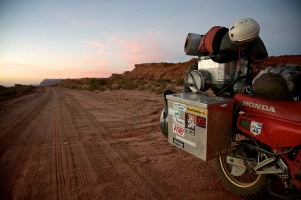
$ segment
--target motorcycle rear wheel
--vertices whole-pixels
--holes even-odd
[[[246,198],[251,199],[256,198],[262,194],[267,190],[266,186],[269,180],[273,182],[275,182],[272,176],[271,175],[263,174],[249,174],[247,169],[245,173],[240,176],[233,176],[231,173],[232,165],[227,163],[226,159],[228,155],[224,155],[214,159],[215,167],[216,169],[220,178],[225,186],[233,193],[244,198]],[[235,154],[234,149],[233,151],[229,153]],[[248,140],[251,141],[253,140]]]

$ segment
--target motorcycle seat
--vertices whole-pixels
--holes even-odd
[[[234,97],[234,100],[237,105],[240,105],[240,109],[243,111],[249,111],[255,113],[257,113],[279,118],[286,120],[297,122],[301,122],[301,101],[286,100],[280,99],[275,99],[260,97],[250,96],[246,94],[237,93]]]

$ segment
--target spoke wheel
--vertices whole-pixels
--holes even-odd
[[[217,157],[214,161],[216,169],[222,181],[227,188],[232,192],[244,198],[255,198],[262,194],[262,193],[266,191],[266,183],[270,180],[270,176],[265,174],[249,174],[247,169],[240,171],[241,175],[237,176],[231,174],[231,170],[236,170],[237,166],[227,163],[227,155],[224,155],[223,156]],[[256,151],[255,153],[246,148],[243,148],[239,146],[233,146],[233,150],[228,155],[239,158],[255,158],[257,155]],[[242,140],[250,144],[258,146],[252,138],[248,138],[241,135],[237,135],[235,140]]]

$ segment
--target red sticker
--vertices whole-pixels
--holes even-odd
[[[175,124],[173,124],[173,132],[183,137],[184,137],[184,135],[185,129],[182,127]]]
[[[196,125],[203,128],[206,128],[206,118],[201,117],[197,116],[196,121]]]

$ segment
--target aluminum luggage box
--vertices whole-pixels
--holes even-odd
[[[178,94],[167,95],[168,105],[168,137],[169,143],[173,144],[178,147],[181,148],[205,161],[210,160],[226,152],[230,148],[231,142],[232,122],[233,100],[231,99],[213,96],[206,96],[202,94],[192,93],[182,93]]]

